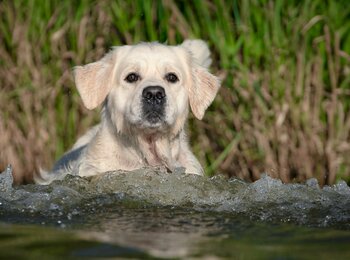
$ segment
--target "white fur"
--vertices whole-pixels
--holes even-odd
[[[51,172],[43,172],[34,178],[37,183],[46,184],[56,179],[61,179],[67,174],[73,174],[81,176],[90,176],[109,171],[118,170],[133,170],[149,166],[165,166],[170,172],[179,167],[184,167],[187,173],[203,175],[203,170],[198,161],[190,150],[185,131],[185,123],[188,116],[189,104],[196,118],[202,119],[206,109],[213,100],[220,86],[219,80],[207,70],[211,62],[209,49],[202,40],[186,40],[183,44],[176,46],[168,46],[157,43],[141,43],[136,45],[116,47],[99,61],[83,66],[76,67],[74,71],[75,81],[79,92],[86,107],[92,109],[103,103],[103,110],[100,124],[94,127],[78,140],[71,150],[66,153],[55,165]],[[163,120],[153,124],[146,120],[142,112],[142,91],[148,86],[160,86],[165,90],[166,98]],[[137,73],[141,77],[137,82],[129,83],[125,79],[129,73]],[[179,80],[174,83],[167,81],[165,76],[168,72],[176,74]]]

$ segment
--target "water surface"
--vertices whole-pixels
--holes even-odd
[[[248,259],[255,258],[289,258],[293,259],[314,258],[350,258],[350,188],[343,182],[321,189],[315,180],[310,180],[305,184],[284,184],[267,176],[253,183],[247,183],[237,179],[228,179],[218,176],[211,178],[179,173],[170,175],[161,169],[145,169],[132,172],[114,172],[91,178],[82,178],[75,176],[68,176],[64,179],[45,186],[31,185],[12,187],[11,171],[9,169],[0,176],[0,248],[0,257],[7,258],[13,257],[34,258],[40,257],[74,258],[87,256],[102,257],[133,257],[138,258],[199,257],[210,256]]]

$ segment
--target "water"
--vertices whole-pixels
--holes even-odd
[[[254,258],[286,258],[290,259],[321,258],[350,259],[350,188],[343,182],[321,189],[313,178],[305,184],[284,184],[267,176],[253,183],[247,183],[237,179],[228,179],[218,176],[211,178],[179,173],[170,175],[162,169],[145,169],[132,172],[114,172],[91,178],[82,178],[75,176],[68,176],[64,179],[45,186],[31,185],[12,187],[11,168],[0,175],[0,249],[0,258],[22,257],[27,259],[41,257],[74,258],[87,256],[102,257],[166,258],[171,257],[223,257],[249,259]]]

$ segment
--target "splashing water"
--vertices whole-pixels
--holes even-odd
[[[344,181],[332,186],[327,186],[321,189],[315,179],[311,179],[305,184],[284,184],[279,180],[273,179],[266,175],[254,183],[247,183],[236,178],[227,179],[221,176],[209,178],[181,173],[169,174],[162,169],[143,169],[130,172],[110,172],[91,178],[83,178],[69,175],[64,180],[56,181],[49,185],[28,185],[16,187],[12,187],[12,178],[11,167],[0,175],[0,196],[1,218],[7,220],[15,216],[18,223],[24,219],[28,220],[28,215],[32,216],[33,223],[39,222],[44,219],[49,222],[51,218],[56,220],[58,216],[65,216],[66,222],[77,216],[81,218],[90,214],[118,207],[131,207],[135,208],[152,207],[168,207],[194,210],[200,212],[219,212],[266,222],[291,223],[301,225],[317,227],[333,227],[345,229],[350,229],[350,189]]]
[[[48,258],[72,258],[90,256],[94,257],[149,258],[161,257],[184,258],[220,257],[229,258],[284,258],[306,259],[319,257],[327,259],[349,259],[350,227],[350,188],[343,182],[321,189],[315,179],[311,179],[305,184],[283,184],[278,180],[265,176],[253,183],[247,183],[236,178],[227,179],[221,176],[209,178],[181,173],[169,174],[163,169],[143,169],[131,172],[112,172],[89,178],[83,178],[71,175],[60,181],[55,181],[49,185],[29,185],[13,187],[12,169],[8,167],[0,176],[0,258],[8,259],[19,258],[27,259]],[[55,250],[49,250],[51,244]]]

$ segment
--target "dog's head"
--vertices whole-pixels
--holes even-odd
[[[74,72],[76,84],[85,106],[89,109],[93,109],[105,100],[105,110],[119,132],[126,127],[151,132],[163,132],[176,128],[175,132],[180,130],[183,126],[188,113],[188,104],[190,104],[191,110],[198,119],[202,119],[205,111],[215,97],[220,85],[219,79],[207,71],[211,62],[209,49],[202,40],[186,40],[183,44],[176,46],[169,46],[156,43],[141,43],[136,45],[116,47],[99,61],[75,68]]]

